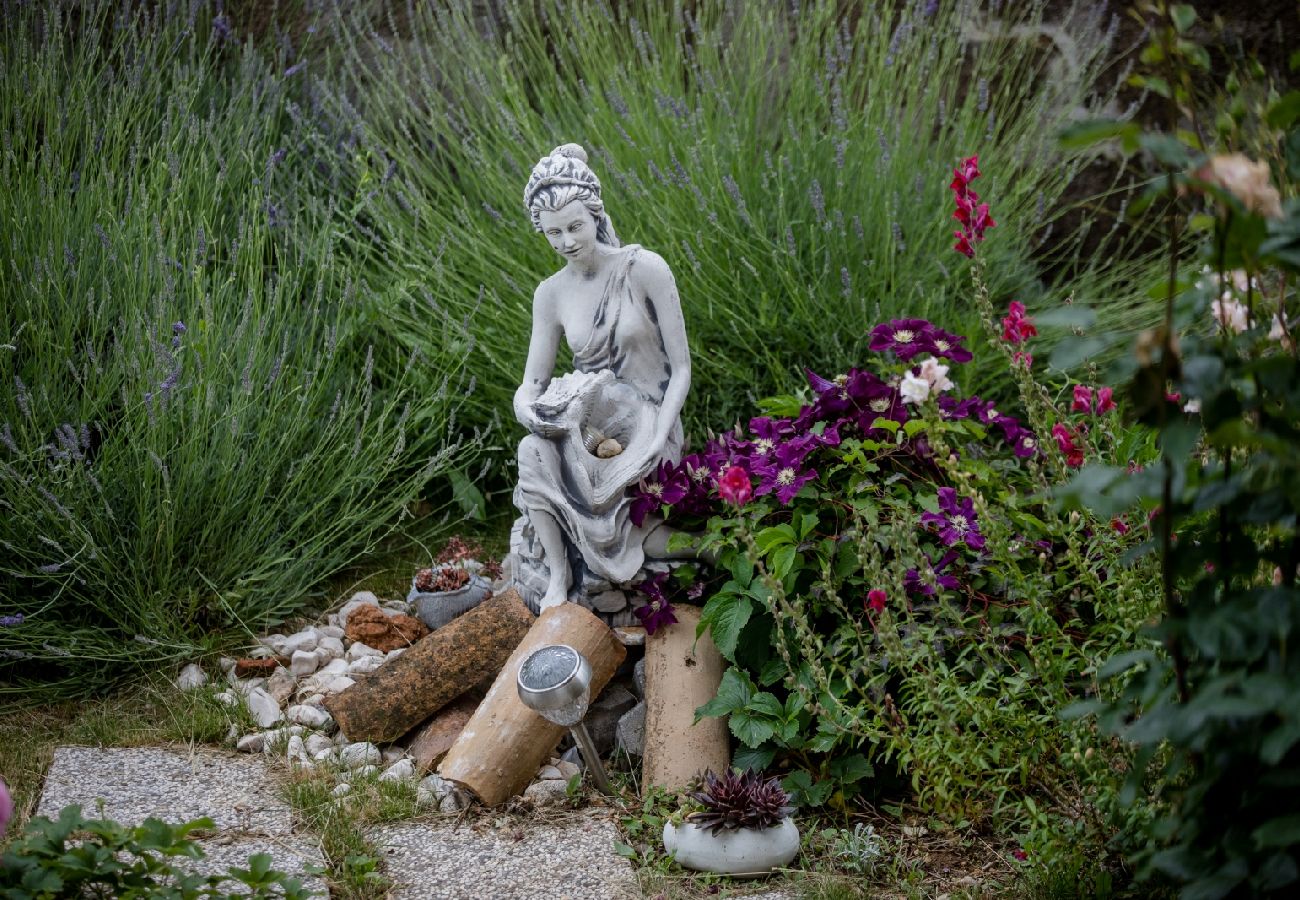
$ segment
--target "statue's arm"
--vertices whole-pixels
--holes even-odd
[[[690,387],[691,379],[691,363],[683,315],[674,277],[666,262],[657,253],[641,251],[634,267],[635,287],[643,292],[648,311],[657,323],[669,365],[668,384],[658,413],[654,438],[653,456],[657,456],[661,453],[680,414]]]
[[[557,356],[561,330],[553,298],[544,281],[535,291],[532,309],[532,328],[523,381],[514,396],[513,407],[517,420],[531,432],[545,435],[553,430],[538,419],[530,406],[546,389],[551,379]]]

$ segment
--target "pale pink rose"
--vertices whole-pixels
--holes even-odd
[[[1231,298],[1231,293],[1226,293],[1217,300],[1212,303],[1212,313],[1215,321],[1220,331],[1226,330],[1235,333],[1241,333],[1249,327],[1249,311],[1245,305]]]
[[[930,382],[924,378],[912,374],[908,372],[903,377],[898,388],[904,403],[920,403],[925,401],[928,397],[931,389]]]
[[[1280,194],[1270,181],[1270,171],[1267,163],[1254,161],[1239,152],[1212,157],[1209,163],[1198,172],[1197,176],[1203,180],[1220,186],[1236,197],[1248,210],[1269,218],[1282,218]]]
[[[950,367],[940,363],[938,359],[930,357],[920,363],[919,376],[928,382],[932,391],[940,392],[950,390],[954,385],[947,376]]]

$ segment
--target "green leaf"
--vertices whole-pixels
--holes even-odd
[[[766,718],[756,717],[742,709],[732,713],[729,722],[730,731],[745,745],[751,747],[757,747],[774,735],[776,725]]]
[[[755,537],[755,543],[760,552],[766,555],[771,553],[774,548],[787,544],[794,543],[797,539],[794,529],[788,524],[782,524],[762,529]]]
[[[1158,161],[1174,169],[1186,169],[1191,161],[1191,155],[1188,147],[1176,138],[1170,135],[1155,133],[1144,133],[1139,138],[1139,145],[1148,152]]]
[[[1178,33],[1184,33],[1195,23],[1197,16],[1195,9],[1189,4],[1176,4],[1171,7],[1169,11],[1175,28]]]
[[[874,768],[864,755],[859,753],[839,757],[832,761],[828,768],[831,775],[844,784],[850,785],[874,775]]]
[[[1251,834],[1258,848],[1279,847],[1286,847],[1300,843],[1300,812],[1273,819],[1258,827]]]
[[[1277,100],[1267,111],[1265,117],[1267,123],[1272,127],[1286,130],[1300,117],[1300,91],[1290,91]]]
[[[1097,676],[1099,680],[1105,680],[1125,672],[1139,665],[1147,664],[1154,660],[1155,656],[1151,650],[1139,649],[1120,653],[1110,658],[1098,671]]]
[[[795,562],[798,548],[791,544],[784,545],[775,553],[772,563],[773,573],[777,579],[783,579],[789,573]]]
[[[803,514],[800,519],[799,540],[805,540],[816,529],[819,523],[819,517],[816,512]]]
[[[772,694],[765,692],[759,692],[754,695],[747,706],[748,711],[780,719],[784,717],[784,710],[780,701]]]
[[[637,851],[629,845],[618,841],[614,841],[615,853],[630,860],[635,860],[639,857]]]
[[[696,709],[695,718],[696,722],[705,717],[717,717],[727,715],[746,706],[754,692],[754,688],[744,673],[735,667],[731,667],[724,673],[716,697]]]
[[[1114,138],[1136,140],[1139,129],[1135,123],[1106,119],[1096,119],[1073,124],[1060,131],[1059,142],[1063,149],[1082,149],[1102,141]]]
[[[758,685],[765,687],[770,686],[782,680],[787,672],[787,668],[783,660],[778,657],[774,657],[765,662],[758,677]]]
[[[758,747],[738,747],[732,757],[732,764],[736,769],[763,772],[771,766],[776,756],[776,748],[770,745]]]
[[[737,643],[741,632],[753,613],[753,601],[746,595],[723,593],[710,598],[701,612],[700,627],[707,626],[710,630],[713,641],[724,658],[733,661]]]
[[[448,477],[451,483],[453,498],[466,518],[476,521],[483,521],[486,516],[486,499],[481,491],[463,471],[454,469],[448,472]]]

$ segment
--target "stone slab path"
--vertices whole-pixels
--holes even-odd
[[[263,759],[200,749],[187,752],[161,748],[108,748],[64,747],[56,748],[36,814],[56,818],[64,805],[79,804],[86,816],[97,818],[102,801],[102,815],[132,827],[153,816],[174,825],[205,816],[214,820],[215,833],[197,840],[207,856],[193,867],[206,875],[223,871],[234,865],[245,867],[250,854],[271,852],[274,868],[302,877],[306,886],[324,892],[324,882],[303,872],[308,865],[325,865],[316,839],[295,830],[291,808],[281,797]]]

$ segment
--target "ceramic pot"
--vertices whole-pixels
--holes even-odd
[[[421,592],[415,589],[414,582],[406,600],[413,606],[419,619],[432,630],[436,630],[485,600],[492,594],[491,583],[483,577],[475,575],[464,585],[454,591],[436,592]]]
[[[675,825],[670,822],[664,825],[663,837],[666,850],[673,855],[678,864],[690,869],[744,877],[759,877],[790,863],[798,853],[800,844],[799,831],[791,818],[787,817],[778,825],[762,829],[745,828],[719,831],[715,836],[709,829],[690,823]]]

